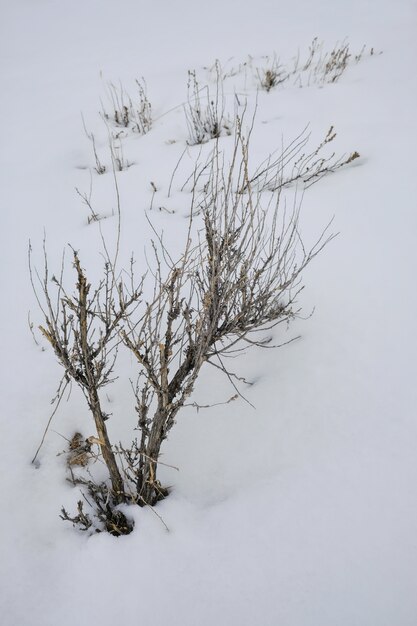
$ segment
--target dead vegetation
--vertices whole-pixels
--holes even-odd
[[[112,256],[102,235],[103,268],[100,279],[91,281],[78,252],[71,247],[71,279],[63,256],[59,273],[51,275],[44,240],[42,272],[33,269],[29,250],[30,277],[43,319],[39,328],[64,371],[57,395],[57,403],[50,422],[69,383],[81,388],[96,434],[86,438],[77,431],[71,440],[66,460],[72,483],[83,492],[73,516],[62,507],[61,518],[88,532],[107,531],[116,536],[131,532],[133,525],[120,508],[126,504],[153,507],[169,494],[169,487],[161,484],[158,475],[162,448],[183,406],[201,407],[190,399],[203,367],[213,367],[222,372],[233,388],[233,395],[223,405],[243,397],[242,386],[246,381],[228,364],[248,350],[274,347],[272,331],[279,325],[286,327],[299,315],[298,296],[303,287],[302,272],[334,237],[328,224],[309,246],[300,235],[300,206],[295,192],[293,206],[282,202],[282,190],[295,184],[307,187],[359,158],[358,152],[338,156],[330,150],[336,134],[332,125],[316,148],[309,147],[310,137],[307,127],[288,145],[280,148],[253,170],[249,159],[254,117],[247,131],[244,127],[245,112],[231,122],[224,112],[223,77],[217,63],[215,96],[207,86],[200,88],[195,72],[189,72],[188,99],[185,110],[189,134],[188,145],[201,144],[213,140],[212,149],[205,152],[204,162],[197,161],[181,190],[189,193],[188,224],[181,253],[175,259],[159,233],[151,244],[153,257],[136,277],[133,257],[129,268],[119,268],[120,205],[116,173],[128,167],[120,142],[127,128],[144,135],[152,126],[151,109],[144,86],[138,83],[139,101],[135,106],[121,87],[110,86],[111,113],[102,112],[108,127],[118,209],[117,242]],[[109,416],[103,408],[103,391],[117,376],[117,358],[121,349],[129,351],[136,363],[137,378],[132,384],[137,423],[130,442],[111,441],[107,426]],[[322,56],[314,39],[306,62],[296,61],[292,74],[277,60],[257,75],[263,89],[269,91],[306,71],[326,82],[337,82],[352,57],[347,44]],[[97,154],[94,136],[87,133],[93,147],[97,174],[106,171]],[[220,137],[233,131],[230,153],[221,150]],[[89,208],[93,222],[101,219],[91,206],[91,194],[79,194]],[[93,459],[107,470],[105,480],[95,469]],[[151,208],[157,188],[153,182]],[[170,180],[169,193],[177,167]]]
[[[234,388],[234,397],[243,397],[239,387],[240,377],[225,364],[229,356],[237,357],[250,348],[272,347],[270,331],[278,325],[286,325],[298,315],[297,296],[302,288],[301,276],[304,269],[333,237],[326,228],[309,249],[302,243],[299,232],[299,206],[281,211],[280,188],[266,197],[249,167],[250,131],[245,137],[241,118],[236,118],[232,155],[227,162],[216,140],[203,172],[197,164],[193,176],[196,189],[204,181],[201,191],[190,195],[189,222],[182,254],[175,261],[160,237],[153,245],[154,259],[147,276],[135,277],[132,268],[125,273],[118,270],[118,248],[112,258],[103,241],[105,262],[101,280],[94,286],[89,280],[78,253],[71,248],[74,285],[70,290],[63,259],[60,275],[50,276],[45,243],[43,276],[31,269],[32,280],[44,320],[39,327],[64,370],[64,379],[80,386],[96,428],[94,439],[109,476],[108,484],[83,475],[72,478],[87,490],[86,497],[103,529],[119,534],[131,530],[131,524],[119,515],[119,505],[125,503],[154,506],[169,490],[160,483],[157,473],[162,443],[166,440],[179,412],[190,396],[203,366],[212,366],[223,372]],[[139,436],[126,446],[110,442],[107,427],[107,415],[102,406],[101,391],[113,381],[118,351],[124,345],[137,361],[138,377],[134,390]],[[71,442],[68,463],[72,468],[86,469],[92,441],[76,433]],[[91,519],[79,504],[77,516],[62,512],[62,517],[88,530]],[[281,166],[269,163],[267,173]]]
[[[212,95],[208,85],[200,87],[195,71],[188,71],[187,98],[187,103],[184,108],[189,135],[187,143],[191,145],[203,144],[212,139],[217,139],[223,135],[230,135],[232,130],[233,125],[230,119],[225,113],[225,109],[222,78],[220,64],[216,62],[215,67],[216,71],[215,82],[215,91]]]
[[[264,191],[276,191],[295,184],[301,185],[305,188],[312,186],[325,176],[353,163],[361,156],[356,150],[346,155],[337,156],[335,152],[329,152],[328,147],[335,139],[337,135],[333,126],[331,126],[322,140],[314,149],[310,149],[311,138],[307,127],[291,142],[283,149],[278,151],[278,155],[271,154],[267,160],[260,165],[249,182]]]
[[[67,462],[68,466],[79,466],[83,467],[87,466],[89,461],[91,457],[91,444],[83,438],[80,432],[76,432],[70,441],[69,446],[69,450],[67,456]]]
[[[134,132],[143,135],[149,132],[152,127],[152,107],[147,95],[146,81],[142,78],[141,80],[135,80],[137,92],[135,97],[133,98],[127,93],[121,83],[117,86],[109,82],[107,90],[108,100],[110,104],[110,112],[103,106],[102,114],[104,119],[119,128],[130,129]]]
[[[274,53],[271,58],[266,56],[263,67],[256,67],[254,71],[259,87],[268,93],[274,88],[284,85],[292,85],[303,87],[336,83],[350,66],[358,63],[366,57],[375,55],[373,47],[369,49],[364,45],[360,51],[356,53],[352,52],[350,45],[347,41],[336,43],[332,49],[326,51],[324,44],[315,37],[308,48],[307,54],[303,58],[300,52],[289,62],[284,63]],[[253,61],[249,60],[249,65],[253,68]]]

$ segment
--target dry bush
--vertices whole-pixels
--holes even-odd
[[[188,71],[187,96],[187,103],[184,108],[189,134],[188,145],[195,145],[204,143],[212,139],[216,139],[223,135],[230,135],[233,125],[231,121],[225,114],[224,110],[225,108],[223,90],[223,83],[220,66],[217,61],[215,65],[216,76],[215,80],[216,84],[214,96],[211,93],[208,86],[200,87],[196,75],[195,71]]]
[[[124,502],[152,506],[167,495],[168,489],[159,482],[157,473],[162,445],[175,423],[178,413],[190,397],[203,366],[213,366],[222,372],[234,388],[234,398],[241,396],[238,374],[224,365],[227,357],[236,357],[249,349],[271,346],[271,330],[278,325],[286,325],[298,315],[297,297],[302,287],[302,272],[333,236],[326,228],[309,248],[300,237],[300,206],[295,202],[291,210],[281,204],[281,187],[266,195],[249,168],[250,130],[244,135],[241,118],[237,118],[231,156],[227,159],[216,141],[204,168],[198,165],[194,168],[188,227],[182,252],[175,261],[160,236],[153,245],[154,260],[147,275],[135,280],[132,269],[124,273],[117,271],[118,246],[112,259],[103,240],[105,263],[102,278],[94,287],[89,281],[76,251],[72,251],[75,288],[70,291],[65,285],[64,262],[59,276],[50,278],[46,250],[43,276],[30,272],[44,320],[40,328],[64,370],[64,381],[74,381],[82,390],[95,425],[98,445],[109,476],[108,482],[97,482],[89,474],[73,477],[73,482],[85,488],[85,500],[93,505],[97,523],[78,504],[78,513],[72,517],[63,509],[62,517],[85,529],[107,530],[116,535],[130,532],[132,527],[117,507]],[[112,383],[118,350],[123,345],[136,359],[139,374],[134,389],[139,435],[127,444],[113,445],[109,439],[101,398],[103,388]],[[282,165],[269,163],[267,172],[278,177]]]
[[[285,67],[275,55],[266,68],[257,69],[257,75],[260,87],[267,92],[281,84],[285,83],[289,79],[290,75]]]
[[[365,45],[358,53],[353,53],[348,42],[344,41],[335,45],[331,50],[325,51],[324,44],[315,37],[309,46],[308,51],[303,60],[299,52],[291,62],[283,64],[274,53],[272,58],[266,57],[266,67],[256,68],[255,72],[259,87],[268,92],[273,88],[285,84],[293,84],[303,87],[315,84],[320,85],[337,82],[350,65],[359,63],[365,56],[374,56],[374,51],[372,47],[369,51]]]
[[[147,96],[146,84],[143,78],[142,80],[136,80],[137,94],[133,100],[120,83],[118,87],[110,82],[108,86],[108,99],[111,104],[111,113],[107,112],[103,106],[103,118],[117,126],[123,128],[131,128],[133,131],[143,135],[150,131],[152,124],[152,108]]]

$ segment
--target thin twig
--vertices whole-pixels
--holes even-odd
[[[40,443],[32,460],[30,464],[35,464],[38,455],[43,444],[47,433],[53,418],[56,413],[58,409],[63,396],[68,385],[70,381],[66,375],[64,375],[59,386],[59,388],[65,379],[65,384],[63,388],[60,392],[57,397],[57,403],[52,413],[49,418],[45,429]]]

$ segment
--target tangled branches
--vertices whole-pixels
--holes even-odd
[[[82,389],[96,427],[98,444],[109,475],[109,486],[98,485],[84,480],[96,505],[96,514],[107,529],[113,528],[115,534],[126,532],[132,527],[123,520],[115,523],[120,503],[131,503],[152,506],[169,493],[158,480],[157,473],[161,447],[175,423],[178,414],[192,393],[203,366],[210,365],[222,371],[240,396],[236,374],[225,367],[225,357],[238,355],[249,348],[270,346],[270,329],[291,321],[298,313],[296,301],[302,286],[301,273],[333,237],[326,227],[311,247],[305,248],[299,230],[300,208],[296,201],[291,211],[281,204],[281,186],[266,194],[258,183],[259,171],[251,174],[249,162],[250,131],[245,138],[241,119],[237,118],[232,153],[227,163],[217,141],[204,167],[195,166],[187,234],[182,252],[175,261],[160,236],[154,245],[153,284],[150,290],[145,275],[136,283],[132,271],[123,274],[117,270],[117,254],[111,260],[106,247],[104,275],[95,288],[90,284],[77,252],[72,250],[76,284],[72,295],[65,288],[63,274],[50,280],[46,252],[43,278],[37,274],[38,284],[33,283],[44,318],[41,331],[55,353],[67,379],[75,382]],[[111,444],[100,397],[101,390],[112,381],[118,350],[122,345],[132,353],[138,365],[138,380],[134,387],[139,436],[126,446]],[[65,510],[63,517],[88,529],[91,521],[79,504],[78,515],[71,517]],[[280,163],[269,163],[263,172],[277,179],[282,168]]]

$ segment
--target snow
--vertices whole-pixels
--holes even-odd
[[[2,80],[1,121],[2,264],[1,279],[2,405],[0,471],[2,489],[1,538],[1,621],[5,626],[108,625],[117,622],[186,625],[269,626],[414,626],[417,622],[417,559],[415,486],[417,475],[416,367],[416,179],[414,170],[416,77],[414,72],[416,3],[412,0],[331,2],[231,1],[156,3],[93,1],[17,0],[3,4],[0,39]],[[217,58],[225,68],[238,66],[252,56],[254,67],[262,67],[262,56],[276,53],[284,60],[305,49],[316,35],[329,48],[347,37],[353,52],[366,45],[382,52],[351,66],[335,85],[279,88],[259,95],[252,159],[255,164],[310,123],[313,141],[320,141],[332,123],[337,130],[337,153],[359,150],[362,160],[308,188],[303,199],[303,235],[312,239],[333,215],[338,236],[305,272],[302,305],[307,316],[315,306],[314,316],[296,322],[279,340],[300,334],[302,339],[276,351],[251,352],[239,362],[239,372],[258,382],[246,392],[255,409],[240,401],[206,410],[183,409],[165,447],[163,460],[180,468],[179,472],[161,467],[162,482],[173,485],[173,492],[155,510],[169,527],[169,533],[151,509],[128,508],[136,523],[133,534],[117,539],[104,533],[87,538],[57,517],[62,504],[74,511],[79,492],[65,480],[64,437],[92,428],[84,403],[76,391],[55,416],[36,469],[30,464],[49,415],[60,372],[53,354],[34,345],[27,323],[28,308],[35,326],[41,322],[27,272],[27,245],[30,238],[39,264],[44,228],[50,262],[58,272],[63,246],[71,242],[92,274],[101,268],[98,224],[87,225],[88,211],[73,189],[88,193],[93,156],[82,126],[81,112],[104,160],[108,159],[105,129],[98,115],[108,79],[122,84],[133,94],[135,78],[145,77],[155,120],[152,132],[125,140],[125,155],[134,165],[118,175],[122,204],[122,261],[126,262],[133,248],[140,264],[150,232],[145,216],[152,198],[151,180],[158,188],[151,220],[175,249],[184,233],[187,195],[179,193],[180,173],[171,199],[165,198],[170,177],[188,138],[183,110],[188,68],[204,79]],[[111,434],[127,437],[136,416],[128,382],[122,380],[108,390]],[[193,398],[203,404],[223,401],[234,393],[215,371],[204,371]],[[115,205],[112,175],[93,175],[92,204],[100,214],[110,214]],[[225,83],[228,110],[233,110],[235,88],[254,104],[257,83],[249,74],[245,85],[241,74]],[[110,243],[114,237],[115,217],[100,222]],[[122,364],[129,376],[135,367],[127,359]],[[156,210],[159,205],[175,210],[174,214]],[[181,164],[185,173],[192,159]]]

